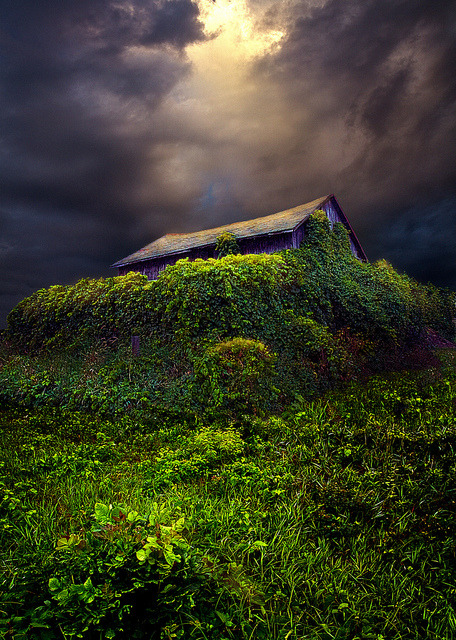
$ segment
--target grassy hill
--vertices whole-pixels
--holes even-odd
[[[220,260],[179,262],[150,283],[137,274],[103,280],[84,280],[71,287],[50,287],[24,300],[11,313],[0,356],[0,636],[15,639],[172,639],[357,640],[450,639],[456,635],[455,587],[456,349],[434,349],[455,337],[454,293],[414,282],[385,263],[363,264],[352,258],[344,228],[337,226],[331,232],[323,215],[312,216],[304,247],[270,256],[228,256]],[[131,335],[140,337],[140,355],[131,353]]]
[[[419,283],[396,272],[388,263],[363,264],[352,256],[346,229],[338,223],[332,232],[324,212],[312,215],[303,248],[270,255],[231,255],[219,260],[180,261],[151,282],[136,272],[117,278],[81,281],[70,287],[57,286],[37,292],[20,303],[9,315],[4,364],[0,376],[0,398],[5,404],[35,406],[66,406],[73,409],[101,411],[109,415],[127,410],[150,408],[186,412],[231,420],[244,413],[279,412],[299,397],[312,398],[344,381],[362,378],[382,370],[429,364],[433,361],[424,339],[430,329],[449,340],[455,339],[455,293]],[[132,358],[131,335],[140,337],[140,357]]]
[[[56,409],[41,411],[10,410],[1,415],[0,522],[1,528],[0,628],[6,638],[163,638],[232,639],[245,638],[326,640],[330,638],[451,639],[456,632],[455,601],[456,362],[449,350],[444,369],[376,376],[363,386],[357,383],[293,410],[281,417],[253,418],[229,427],[154,416],[106,418]]]

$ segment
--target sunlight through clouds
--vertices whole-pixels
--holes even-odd
[[[271,51],[277,51],[284,36],[284,31],[268,28],[267,22],[261,20],[261,12],[252,13],[245,0],[221,0],[215,3],[210,0],[199,0],[198,4],[207,40],[186,46],[186,55],[190,63],[189,73],[179,81],[154,114],[155,123],[174,132],[181,138],[179,144],[168,146],[166,156],[155,160],[154,166],[160,165],[160,175],[173,176],[172,167],[180,167],[180,176],[178,180],[179,192],[193,193],[196,186],[205,191],[211,184],[219,195],[218,201],[256,200],[257,189],[252,190],[249,177],[254,169],[256,155],[269,155],[279,151],[284,141],[292,138],[295,124],[293,116],[284,117],[287,111],[279,85],[255,74],[255,63]],[[199,215],[217,217],[226,215],[226,211],[216,209]],[[174,177],[170,183],[177,183]]]
[[[236,46],[236,56],[244,56],[251,57],[264,53],[282,40],[284,32],[276,29],[264,30],[255,29],[255,21],[248,7],[246,0],[198,0],[198,5],[200,12],[200,17],[204,24],[205,33],[210,37],[215,37],[218,41],[217,46],[218,50],[223,46],[228,46],[230,50]]]

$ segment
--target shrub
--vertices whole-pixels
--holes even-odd
[[[218,260],[213,259],[189,261],[185,259],[166,269],[158,278],[155,289],[157,322],[160,339],[177,340],[183,347],[193,350],[196,343],[203,341],[207,343],[229,338],[234,335],[258,339],[280,332],[280,316],[287,293],[295,277],[285,263],[281,255],[229,255]]]
[[[70,286],[54,286],[47,289],[41,289],[19,303],[8,315],[8,337],[17,349],[34,352],[46,349],[70,349],[82,346],[86,347],[95,340],[114,341],[120,337],[129,338],[131,334],[131,327],[141,328],[150,323],[152,319],[150,312],[153,307],[153,284],[148,283],[147,277],[135,272],[130,272],[125,276],[103,279],[83,279]]]
[[[205,409],[212,413],[224,415],[233,418],[241,414],[256,414],[264,410],[273,403],[275,397],[274,378],[276,356],[272,354],[266,345],[259,341],[242,338],[234,338],[231,340],[220,342],[207,349],[204,355],[195,365],[196,375],[194,390],[199,395]]]
[[[219,259],[228,255],[240,253],[239,246],[237,241],[235,235],[229,232],[223,232],[217,239],[215,248]]]
[[[215,461],[224,462],[228,461],[241,455],[244,449],[244,443],[239,433],[231,427],[224,430],[220,428],[204,427],[197,432],[193,437],[190,445],[190,449],[199,453],[204,454]]]
[[[119,506],[99,503],[95,505],[92,522],[89,530],[63,536],[57,541],[53,569],[40,605],[30,611],[31,617],[20,619],[25,633],[47,628],[45,638],[65,637],[92,638],[107,640],[118,638],[161,638],[165,625],[177,622],[184,627],[195,606],[194,599],[206,579],[202,554],[185,540],[185,520],[156,503],[147,517],[133,511],[127,511]],[[17,629],[19,621],[13,620]]]
[[[216,468],[239,457],[244,451],[244,443],[240,435],[231,427],[227,429],[204,427],[188,438],[179,438],[179,447],[165,446],[159,450],[155,459],[148,464],[145,479],[143,486],[148,491],[152,490],[156,491],[172,485],[201,480],[206,478],[213,473]]]

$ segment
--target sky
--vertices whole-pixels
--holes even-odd
[[[18,302],[38,289],[55,284],[72,284],[81,278],[117,275],[110,265],[166,233],[193,231],[273,213],[334,193],[370,259],[387,258],[395,268],[425,282],[456,289],[456,3],[448,0],[78,0],[1,0],[0,23],[0,326],[4,326],[6,315]]]

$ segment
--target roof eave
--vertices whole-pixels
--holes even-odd
[[[321,207],[325,205],[333,196],[334,195],[329,195],[324,198],[318,205],[316,205],[314,209],[306,214],[305,215],[293,228],[292,231],[294,232],[305,222],[309,219],[310,215]]]
[[[163,253],[153,256],[148,256],[127,261],[127,259],[115,263],[110,267],[118,267],[125,266],[129,264],[135,264],[141,262],[146,262],[150,260],[154,260],[160,258],[173,255],[177,255],[187,253],[191,249],[181,249],[183,250],[178,250],[170,252]],[[202,248],[206,246],[211,246],[209,245],[201,245],[197,248]]]

